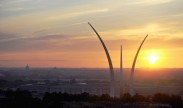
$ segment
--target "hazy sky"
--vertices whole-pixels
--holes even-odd
[[[108,65],[105,53],[96,35],[88,25],[87,22],[91,22],[92,24],[97,30],[105,42],[111,55],[114,67],[119,67],[120,44],[123,44],[123,57],[124,67],[131,67],[137,48],[145,36],[149,34],[147,40],[142,48],[137,61],[137,67],[145,68],[148,67],[164,67],[168,68],[183,67],[183,0],[0,0],[0,67],[21,67],[27,64],[33,67],[79,67],[108,67]],[[150,65],[146,59],[145,59],[151,52],[160,57],[154,65]]]

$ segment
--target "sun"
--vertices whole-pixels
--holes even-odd
[[[155,64],[159,58],[159,57],[156,52],[152,52],[148,53],[148,55],[144,58],[151,64]]]
[[[158,56],[152,55],[148,56],[146,58],[149,62],[151,64],[155,64],[158,59]]]

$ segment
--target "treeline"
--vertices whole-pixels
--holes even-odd
[[[171,95],[158,93],[152,96],[144,96],[137,94],[136,95],[132,97],[129,93],[125,93],[124,95],[119,98],[111,98],[109,95],[105,94],[104,94],[100,96],[95,95],[91,95],[88,93],[77,94],[57,93],[45,93],[42,99],[36,98],[33,97],[31,93],[31,92],[23,90],[17,89],[16,91],[10,90],[5,90],[7,91],[0,90],[0,104],[1,108],[62,108],[65,101],[66,102],[94,102],[119,103],[155,103],[168,104],[172,106],[174,108],[183,108],[183,101],[181,98],[181,96],[175,95]]]

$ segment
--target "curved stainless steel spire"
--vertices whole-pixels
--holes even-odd
[[[110,71],[111,84],[110,85],[110,96],[113,97],[115,96],[115,85],[114,74],[112,62],[108,51],[107,48],[102,39],[98,33],[92,25],[88,22],[88,23],[90,26],[94,31],[98,37],[103,46],[104,49],[108,60]]]
[[[135,56],[132,66],[130,80],[130,95],[133,96],[135,95],[134,88],[134,71],[137,58],[141,48],[144,42],[148,36],[148,33],[146,36],[139,47]]]
[[[120,96],[124,95],[123,94],[123,88],[124,90],[123,86],[124,88],[124,83],[123,70],[123,65],[122,52],[122,45],[121,45],[120,58]]]

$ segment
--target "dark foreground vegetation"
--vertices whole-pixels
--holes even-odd
[[[16,91],[10,90],[0,90],[0,108],[183,108],[183,101],[180,96],[176,95],[172,95],[162,94],[158,93],[152,96],[144,96],[136,94],[136,95],[132,97],[127,93],[122,96],[119,98],[114,98],[108,97],[110,96],[106,94],[99,96],[94,95],[90,95],[87,93],[77,94],[57,93],[45,93],[43,98],[42,99],[33,97],[32,96],[31,92],[23,90],[17,89]]]

